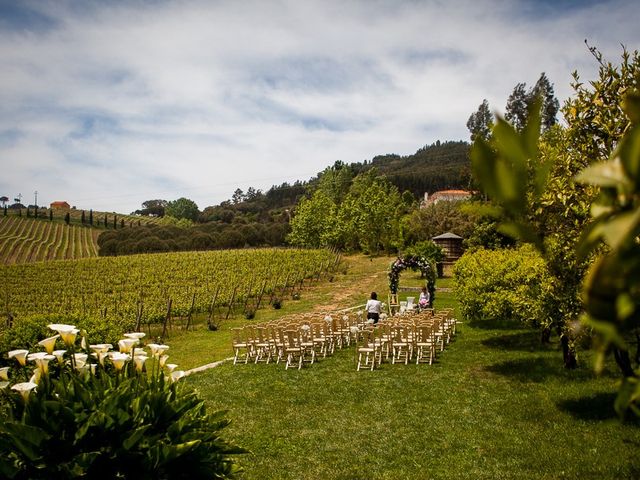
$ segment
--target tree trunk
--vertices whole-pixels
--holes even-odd
[[[549,344],[552,331],[550,327],[548,326],[547,326],[542,329],[541,336],[541,344]]]
[[[619,349],[614,347],[613,351],[616,362],[621,370],[625,377],[637,377],[632,366],[628,351]]]

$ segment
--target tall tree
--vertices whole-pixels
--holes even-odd
[[[549,80],[544,72],[542,72],[540,77],[532,89],[529,94],[530,99],[529,102],[533,101],[537,98],[539,98],[541,102],[541,120],[542,130],[546,131],[557,123],[557,114],[559,110],[559,102],[555,96],[554,92],[553,85]]]
[[[530,96],[526,89],[526,83],[518,83],[511,94],[508,98],[505,111],[505,118],[516,130],[521,131],[526,123],[528,111],[528,106],[530,102]]]
[[[471,141],[473,142],[477,138],[481,138],[488,140],[491,133],[491,129],[493,125],[492,115],[490,111],[488,102],[485,98],[479,106],[477,111],[471,114],[466,125],[471,134]]]

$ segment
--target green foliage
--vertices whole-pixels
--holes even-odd
[[[179,219],[186,219],[194,221],[198,219],[199,211],[196,203],[189,199],[182,197],[176,200],[168,202],[165,208],[165,215]]]
[[[139,372],[129,360],[122,370],[107,359],[91,366],[72,352],[77,351],[76,345],[69,345],[62,364],[54,360],[31,381],[37,381],[37,388],[24,396],[11,389],[3,389],[0,393],[0,473],[3,478],[24,479],[109,478],[230,478],[239,470],[230,456],[245,451],[222,440],[219,432],[228,425],[223,412],[207,413],[204,403],[191,388],[165,377],[154,357],[150,373]],[[16,378],[24,372],[16,371]]]
[[[307,247],[324,247],[328,246],[352,250],[361,249],[367,253],[376,253],[382,250],[391,251],[397,248],[401,242],[400,231],[400,219],[405,207],[397,188],[383,177],[378,176],[375,169],[371,169],[353,179],[345,196],[346,178],[331,170],[325,174],[326,181],[321,181],[317,189],[310,198],[301,200],[291,222],[291,232],[287,238],[290,244]],[[344,196],[340,204],[333,201]]]
[[[410,212],[408,216],[403,217],[401,222],[403,231],[404,241],[406,245],[410,245],[414,243],[431,240],[435,236],[448,232],[456,234],[464,238],[469,237],[473,231],[476,220],[476,215],[470,213],[461,207],[467,202],[455,201],[443,201],[432,203],[423,208],[416,209]]]
[[[640,385],[638,381],[640,362],[638,354],[633,362],[630,355],[630,341],[637,342],[640,334],[640,246],[637,241],[640,234],[640,92],[635,91],[628,94],[624,103],[625,112],[632,123],[608,161],[594,164],[584,170],[578,177],[578,181],[600,187],[600,195],[592,207],[593,221],[585,231],[580,244],[582,255],[586,254],[603,243],[607,248],[592,266],[584,285],[584,294],[587,322],[598,333],[600,341],[598,368],[602,367],[604,354],[612,347],[625,378],[615,407],[622,416],[629,409],[640,417]]]
[[[525,245],[515,249],[487,250],[481,248],[464,254],[455,264],[454,271],[456,290],[460,305],[460,310],[465,320],[474,322],[511,321],[537,327],[546,322],[545,316],[547,310],[545,303],[553,288],[554,279],[550,276],[543,259],[531,246]]]
[[[485,98],[478,108],[479,109],[470,116],[466,124],[471,134],[471,140],[472,142],[477,138],[481,138],[488,139],[490,135],[493,124],[493,119],[489,107],[488,101]]]
[[[402,250],[402,255],[407,256],[422,257],[432,261],[434,263],[442,262],[445,257],[442,248],[434,243],[433,241],[427,240],[415,244]]]

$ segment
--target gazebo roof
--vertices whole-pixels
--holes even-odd
[[[437,240],[454,239],[458,239],[462,240],[464,238],[450,232],[446,232],[446,233],[433,237],[432,240]]]

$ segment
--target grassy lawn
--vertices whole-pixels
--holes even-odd
[[[233,422],[224,435],[253,452],[240,458],[247,479],[316,479],[533,478],[640,478],[640,426],[620,423],[612,409],[617,376],[611,364],[599,379],[592,374],[590,353],[581,351],[579,370],[565,372],[557,346],[540,347],[537,332],[503,325],[462,325],[456,339],[433,365],[382,365],[378,370],[355,372],[354,349],[336,352],[334,356],[302,369],[285,371],[283,365],[224,365],[189,377],[187,381],[197,388],[212,409],[225,409]],[[363,300],[372,288],[385,292],[387,258],[368,263],[357,257],[344,275],[338,275],[330,285],[320,284],[304,295],[302,300],[285,304],[284,314],[298,307],[310,309],[333,304],[338,296],[346,302]],[[437,306],[456,305],[452,292],[439,292]],[[176,357],[189,350],[186,339],[174,338]],[[421,283],[411,273],[406,273],[400,284]],[[348,289],[349,281],[360,281],[358,288]],[[265,310],[264,316],[282,313]],[[200,364],[210,360],[198,357]],[[448,280],[438,284],[447,287]]]

